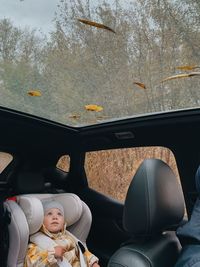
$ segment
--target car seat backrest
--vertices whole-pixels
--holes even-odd
[[[9,200],[4,203],[5,207],[10,213],[11,217],[11,221],[9,225],[8,224],[9,236],[9,245],[8,254],[7,267],[23,267],[24,260],[28,243],[29,235],[29,227],[24,213],[20,206],[14,201],[13,200]]]
[[[123,220],[124,229],[130,234],[130,240],[117,250],[111,258],[107,267],[124,267],[145,267],[149,266],[154,267],[172,267],[175,263],[181,247],[173,231],[168,231],[176,228],[183,218],[184,212],[184,200],[181,187],[176,177],[170,167],[162,161],[157,159],[145,159],[138,169],[129,187],[125,201]]]
[[[129,187],[126,198],[125,203],[123,219],[124,228],[132,235],[137,236],[139,235],[146,236],[161,232],[173,226],[178,225],[184,214],[184,200],[182,191],[178,181],[172,170],[167,164],[160,160],[154,159],[148,159],[143,162],[137,171]]]
[[[16,202],[9,200],[5,203],[6,208],[10,211],[11,215],[11,223],[9,226],[9,243],[10,243],[8,255],[8,267],[22,267],[23,265],[28,243],[29,235],[36,233],[42,225],[44,216],[42,203],[41,200],[55,200],[61,203],[64,209],[65,219],[67,223],[67,229],[75,235],[79,239],[86,245],[86,240],[90,230],[92,217],[91,218],[91,213],[88,207],[77,195],[70,193],[63,193],[61,194],[36,194],[20,195],[16,196]]]

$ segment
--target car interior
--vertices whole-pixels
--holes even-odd
[[[83,242],[87,242],[88,248],[99,258],[100,266],[161,266],[173,266],[176,261],[181,250],[181,245],[175,234],[177,227],[187,221],[191,214],[193,206],[197,196],[194,179],[195,173],[199,163],[198,139],[200,114],[198,110],[173,112],[166,114],[130,119],[88,127],[74,128],[48,122],[22,114],[13,113],[3,108],[0,112],[1,134],[1,151],[11,154],[14,158],[3,170],[0,175],[1,197],[1,225],[4,230],[1,234],[2,266],[23,266],[23,259],[31,227],[29,226],[30,220],[27,216],[27,211],[39,212],[39,210],[28,207],[26,201],[30,204],[29,198],[37,198],[36,202],[45,197],[55,198],[60,197],[67,205],[69,217],[76,211],[76,204],[69,204],[71,196],[77,200],[84,214],[78,214],[82,226],[78,226],[77,217],[70,227]],[[145,146],[151,146],[157,145],[170,148],[175,156],[180,177],[180,184],[168,164],[159,159],[153,158],[143,160],[131,182],[124,202],[113,199],[89,187],[84,166],[85,153],[89,151],[96,151],[104,149],[111,149]],[[65,172],[55,166],[60,156],[66,153],[70,155],[70,170]],[[127,133],[132,133],[131,139]],[[35,225],[34,231],[39,230]],[[22,220],[26,223],[22,227]],[[83,222],[89,218],[89,222]],[[148,131],[148,138],[145,137]]]
[[[34,267],[23,265],[31,235],[40,231],[43,216],[41,205],[43,199],[57,200],[64,208],[67,227],[99,260],[99,267],[174,267],[189,239],[180,240],[176,230],[189,222],[196,202],[199,196],[195,185],[195,175],[200,163],[199,139],[200,135],[200,56],[199,48],[200,38],[200,0],[49,0],[0,0],[0,257],[0,267]]]

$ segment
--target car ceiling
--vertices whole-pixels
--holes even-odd
[[[1,109],[0,114],[1,134],[0,132],[1,139],[0,144],[2,148],[6,147],[20,151],[36,153],[44,149],[63,152],[70,152],[76,149],[85,151],[124,147],[130,147],[159,145],[171,148],[184,144],[186,146],[198,142],[198,138],[200,131],[200,110],[171,112],[164,114],[159,114],[135,118],[131,118],[92,126],[76,128],[66,126],[34,117],[25,114],[19,113],[5,109]]]
[[[193,110],[173,112],[129,119],[85,127],[75,128],[62,125],[24,114],[5,109],[0,109],[0,123],[1,127],[0,136],[0,150],[13,153],[22,158],[27,158],[35,164],[46,164],[50,165],[55,163],[62,154],[80,154],[85,151],[91,151],[114,148],[146,146],[162,146],[170,148],[174,153],[182,182],[183,190],[185,194],[186,201],[195,190],[194,179],[195,172],[200,162],[200,155],[198,146],[200,133],[200,109]]]

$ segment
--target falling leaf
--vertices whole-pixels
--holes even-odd
[[[80,115],[76,114],[73,114],[69,116],[69,118],[76,119],[80,118]]]
[[[189,73],[186,73],[174,75],[166,78],[161,81],[162,82],[168,81],[169,80],[182,78],[186,78],[194,76],[199,76],[200,74],[200,72],[193,72]]]
[[[33,96],[41,96],[41,92],[37,90],[32,90],[28,92],[28,95]]]
[[[79,19],[77,20],[85,24],[95,27],[103,29],[105,29],[114,33],[116,33],[114,30],[109,27],[104,25],[105,24],[101,24],[93,21],[90,21],[86,19]]]
[[[95,118],[100,120],[104,119],[107,119],[109,117],[107,116],[99,116]]]
[[[94,111],[98,112],[103,110],[103,107],[96,105],[85,105],[85,109],[89,111]]]
[[[140,88],[145,89],[146,89],[146,87],[144,83],[138,82],[134,82],[134,84],[138,85]]]
[[[185,71],[183,70],[187,71],[188,69],[188,71],[193,70],[197,68],[200,68],[198,65],[186,65],[184,66],[178,66],[175,68],[181,70]]]

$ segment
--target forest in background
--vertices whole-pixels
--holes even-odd
[[[87,153],[86,156],[85,168],[87,177],[89,182],[89,186],[96,190],[123,202],[125,199],[126,194],[131,181],[133,178],[138,168],[144,159],[151,158],[155,158],[160,159],[167,163],[171,167],[179,181],[179,174],[177,168],[176,162],[173,153],[169,149],[162,147],[142,147],[140,148],[132,148],[112,150],[105,151],[91,152]]]
[[[180,182],[176,161],[173,154],[169,149],[162,147],[138,147],[136,148],[131,148],[117,149],[89,152],[86,153],[85,164],[85,168],[86,174],[88,181],[90,187],[106,195],[123,202],[125,199],[126,194],[131,181],[140,164],[141,164],[144,159],[151,158],[155,158],[160,159],[167,163],[171,168]],[[70,158],[66,155],[61,157],[57,165],[57,167],[65,171],[69,171],[70,162]]]
[[[159,82],[168,76],[181,72],[176,66],[199,64],[200,22],[199,16],[200,4],[199,0],[151,0],[129,1],[116,0],[110,1],[102,0],[93,5],[91,0],[60,0],[53,23],[55,28],[48,35],[44,33],[38,34],[37,29],[25,28],[19,28],[12,24],[12,18],[5,18],[0,21],[0,105],[30,113],[66,124],[76,125],[97,123],[101,120],[153,112],[198,106],[200,93],[199,78],[179,79],[163,83]],[[88,26],[79,22],[77,18],[85,18],[102,23],[114,29],[116,34],[108,31]],[[87,112],[83,107],[88,104],[97,104],[103,107],[101,114],[96,112]],[[27,91],[36,89],[41,91],[42,96],[37,98],[29,97]],[[146,90],[142,89],[133,84],[134,80],[146,84]]]

